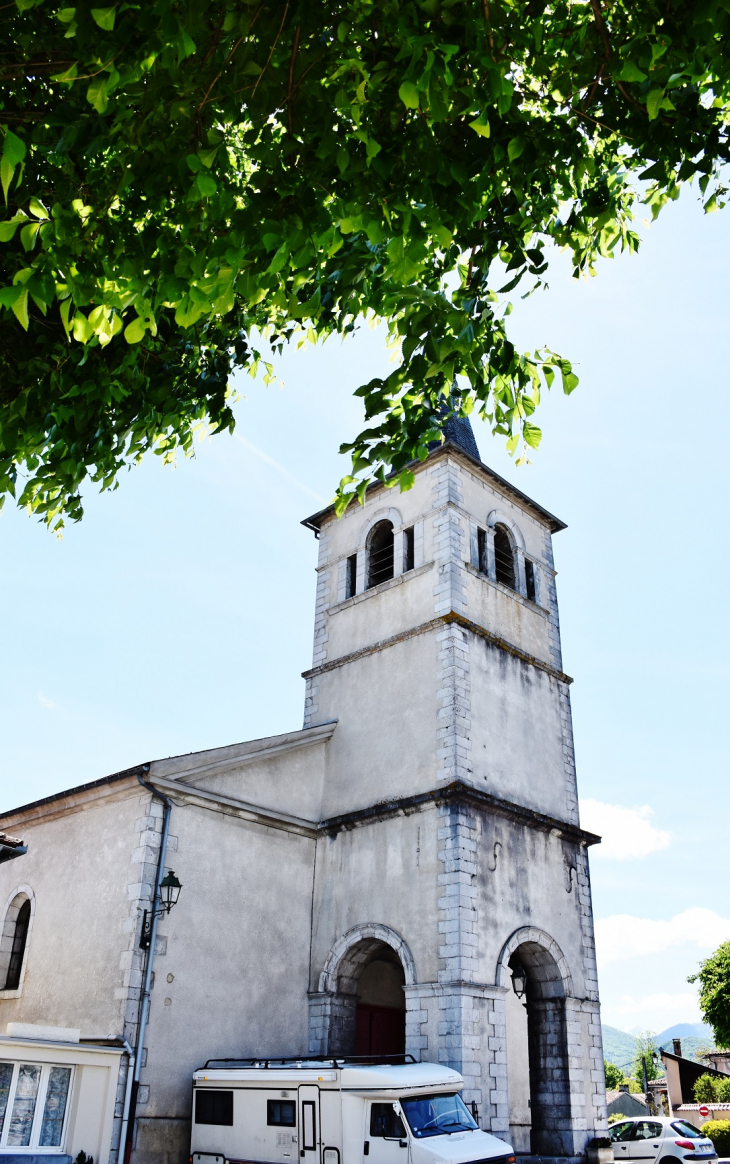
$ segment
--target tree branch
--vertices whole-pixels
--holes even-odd
[[[264,67],[258,77],[254,86],[251,96],[253,98],[260,82],[268,68],[277,44],[280,38],[288,11],[290,0],[286,0],[286,2],[280,26],[278,32],[269,52],[267,60]]]

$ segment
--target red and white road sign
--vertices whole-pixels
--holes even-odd
[[[710,1109],[705,1105],[699,1106],[699,1115],[705,1118],[710,1115]]]

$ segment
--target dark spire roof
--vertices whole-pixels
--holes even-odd
[[[470,456],[480,462],[481,460],[478,448],[469,419],[453,416],[445,420],[442,426],[445,442],[452,443],[459,447]],[[429,447],[432,451],[441,447],[441,442],[431,442]]]

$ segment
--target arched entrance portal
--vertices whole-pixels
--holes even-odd
[[[319,980],[319,991],[310,997],[310,1050],[325,1054],[391,1055],[404,1053],[406,1048],[405,1030],[406,1006],[404,987],[413,985],[416,979],[414,963],[408,947],[399,935],[388,927],[377,923],[368,923],[355,928],[338,941],[329,954]]]
[[[403,1054],[405,1050],[405,997],[403,991],[405,980],[402,965],[391,947],[381,943],[381,949],[375,951],[360,973],[357,986],[356,1032],[354,1052],[358,1055],[384,1055]]]
[[[507,986],[507,1041],[510,1135],[517,1153],[560,1156],[573,1154],[573,1143],[565,998],[572,988],[565,960],[556,944],[546,935],[533,931],[523,931],[513,936],[503,952],[503,985]]]

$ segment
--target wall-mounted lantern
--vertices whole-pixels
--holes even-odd
[[[159,908],[149,911],[145,910],[143,914],[142,925],[140,937],[140,948],[148,949],[150,944],[152,927],[154,917],[169,913],[178,900],[182,886],[174,871],[170,870],[159,884]]]
[[[515,961],[513,965],[511,974],[513,990],[518,999],[522,1000],[525,996],[527,983],[527,974],[523,966],[519,961]]]

